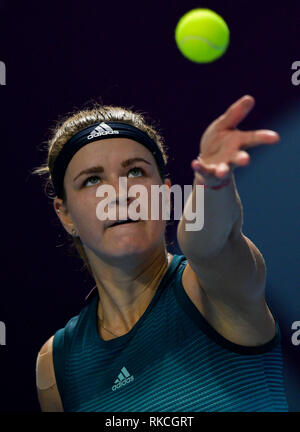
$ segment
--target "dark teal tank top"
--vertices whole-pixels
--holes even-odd
[[[70,318],[65,327],[56,331],[53,342],[53,361],[58,388],[65,412],[201,412],[235,412],[288,411],[283,381],[283,367],[279,328],[276,323],[276,336],[269,342],[259,347],[245,347],[229,342],[213,329],[190,300],[183,287],[181,277],[187,261],[183,255],[174,255],[171,263],[151,301],[143,315],[128,333],[120,337],[105,341],[99,337],[97,327],[98,290],[77,316]]]

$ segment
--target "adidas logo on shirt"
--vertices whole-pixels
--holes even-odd
[[[117,379],[115,381],[113,387],[112,385],[112,390],[115,391],[123,386],[124,386],[133,381],[134,380],[134,376],[130,375],[126,367],[123,367],[121,370],[120,374],[119,374]]]
[[[92,139],[92,138],[104,135],[115,134],[119,134],[119,131],[115,130],[113,130],[110,126],[103,122],[102,122],[90,133],[92,134],[88,135],[87,139]]]

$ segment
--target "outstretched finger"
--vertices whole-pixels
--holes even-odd
[[[248,114],[252,109],[254,107],[255,101],[253,97],[249,95],[245,95],[234,103],[227,109],[225,113],[218,118],[215,123],[216,130],[232,129],[236,127]]]
[[[252,147],[256,146],[260,144],[273,144],[279,141],[280,139],[279,134],[276,132],[269,130],[258,130],[254,131],[240,131],[241,137],[241,142],[248,147]]]

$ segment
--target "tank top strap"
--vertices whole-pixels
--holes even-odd
[[[162,279],[158,288],[160,292],[164,287],[170,283],[171,279],[174,278],[174,275],[177,271],[181,264],[183,264],[186,259],[183,255],[174,254],[171,262],[167,271]]]

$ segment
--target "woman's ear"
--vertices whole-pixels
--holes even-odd
[[[64,203],[62,199],[55,197],[53,203],[54,209],[63,226],[67,232],[73,236],[75,235],[76,230],[73,222],[67,207],[65,203]]]

